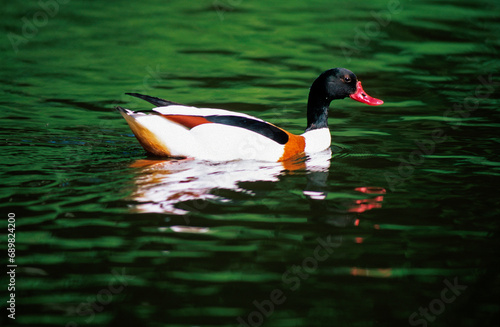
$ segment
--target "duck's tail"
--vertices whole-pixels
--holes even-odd
[[[165,157],[166,156],[172,156],[166,145],[157,136],[156,130],[158,126],[158,119],[164,119],[158,115],[153,113],[149,114],[137,112],[118,106],[115,108],[124,117],[140,144],[147,152],[157,156]]]

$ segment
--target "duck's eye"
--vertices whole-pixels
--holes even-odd
[[[348,76],[344,76],[343,81],[346,83],[350,83],[351,82],[351,78]]]

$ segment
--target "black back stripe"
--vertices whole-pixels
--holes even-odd
[[[204,118],[211,122],[216,123],[232,126],[243,128],[249,130],[267,137],[280,144],[286,144],[289,138],[288,134],[279,128],[268,123],[261,121],[245,117],[238,116],[220,115],[212,115],[210,116],[204,116]]]

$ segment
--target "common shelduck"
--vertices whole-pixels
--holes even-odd
[[[158,107],[149,112],[136,112],[120,107],[116,108],[126,120],[139,142],[148,153],[162,157],[183,157],[214,161],[227,161],[243,159],[277,162],[325,150],[331,146],[331,136],[327,122],[329,105],[332,100],[349,97],[357,101],[371,105],[380,105],[384,102],[366,94],[354,73],[344,68],[335,68],[323,72],[313,83],[310,89],[307,107],[307,128],[302,135],[294,135],[268,122],[246,114],[219,109],[191,107],[154,97],[133,93],[128,94],[145,100]]]

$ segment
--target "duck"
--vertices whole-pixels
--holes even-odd
[[[147,101],[156,106],[151,111],[133,111],[119,106],[115,107],[125,119],[139,143],[148,154],[158,157],[185,158],[219,162],[238,160],[253,160],[271,162],[280,162],[303,157],[329,149],[331,145],[331,135],[328,125],[328,113],[331,101],[349,97],[354,100],[374,107],[383,104],[382,100],[371,97],[363,89],[361,83],[353,72],[344,68],[334,68],[325,71],[316,78],[310,87],[307,105],[307,125],[304,133],[299,135],[291,133],[271,123],[247,114],[223,109],[193,107],[151,96],[135,93],[125,93]]]

